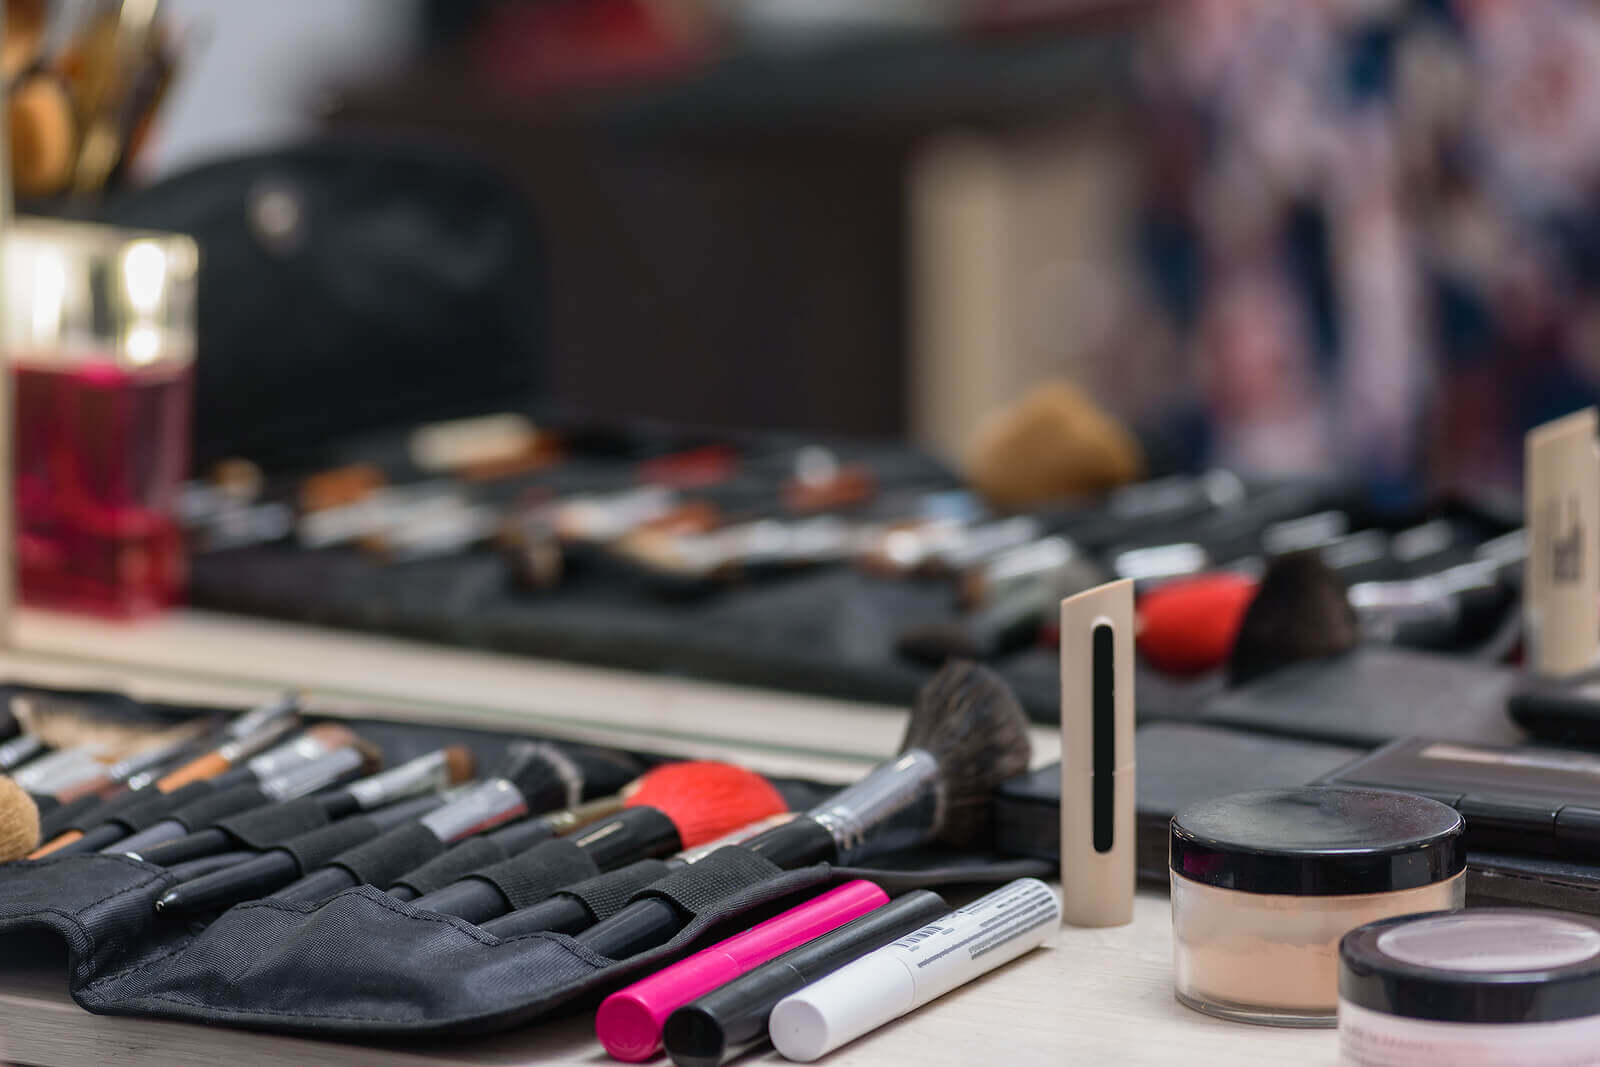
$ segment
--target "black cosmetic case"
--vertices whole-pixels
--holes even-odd
[[[317,905],[264,900],[241,903],[209,921],[160,917],[153,902],[178,880],[162,867],[123,856],[83,855],[0,864],[0,959],[41,929],[61,936],[68,948],[67,985],[75,1001],[92,1012],[196,1021],[272,1031],[365,1037],[488,1033],[591,1004],[600,996],[716,939],[739,931],[834,884],[862,876],[894,894],[915,888],[983,884],[1051,873],[1049,862],[931,851],[886,856],[875,870],[838,868],[823,864],[785,872],[747,853],[715,854],[653,883],[629,886],[624,878],[585,899],[599,918],[646,894],[669,900],[688,922],[668,943],[625,959],[606,959],[563,934],[538,933],[500,939],[461,919],[418,908],[365,884]],[[389,766],[445,745],[466,743],[485,761],[517,735],[361,719],[347,725],[382,750]],[[130,714],[175,717],[216,710],[135,704],[121,695],[73,692],[70,699],[126,708]],[[776,780],[792,809],[809,806],[833,788],[812,781]],[[646,752],[645,764],[669,756]]]

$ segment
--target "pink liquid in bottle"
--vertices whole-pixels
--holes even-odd
[[[106,357],[30,362],[24,353],[14,361],[17,548],[20,593],[24,603],[127,619],[156,612],[181,600],[186,570],[181,534],[173,515],[177,492],[187,468],[191,380],[189,363],[131,370]]]

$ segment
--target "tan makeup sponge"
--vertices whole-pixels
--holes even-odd
[[[1122,425],[1097,407],[1080,388],[1065,382],[1047,382],[1036,387],[1013,406],[993,414],[978,426],[967,459],[967,475],[974,488],[993,506],[1002,510],[1020,510],[1077,496],[1099,493],[1141,477],[1145,460],[1136,438]]]

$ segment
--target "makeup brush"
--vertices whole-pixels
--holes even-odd
[[[876,768],[863,779],[806,813],[739,846],[787,870],[819,862],[853,864],[887,852],[936,840],[968,848],[992,835],[994,788],[1006,779],[1027,770],[1031,753],[1027,718],[1008,686],[990,670],[966,661],[946,665],[921,689],[912,708],[900,755]],[[580,942],[605,957],[620,958],[667,941],[684,923],[680,912],[669,902],[647,898],[636,902],[577,936]]]
[[[172,812],[169,817],[102,850],[141,855],[156,846],[182,838],[194,829],[207,827],[219,819],[292,800],[376,770],[381,764],[381,752],[340,724],[322,724],[312,728],[295,741],[258,756],[247,765],[251,780],[240,784],[224,784],[206,797]]]
[[[1306,551],[1280,556],[1269,565],[1260,582],[1259,589],[1242,619],[1228,664],[1229,683],[1236,687],[1293,662],[1341,654],[1355,647],[1361,640],[1359,620],[1348,599],[1345,584],[1316,551]]]
[[[25,857],[37,844],[39,839],[39,818],[37,808],[33,800],[25,790],[9,777],[0,776],[0,864]]]
[[[239,763],[262,750],[261,737],[272,738],[266,743],[271,743],[298,724],[300,706],[297,694],[287,694],[249,712],[225,728],[221,743],[212,751],[162,777],[155,785],[165,793],[192,782],[206,780],[219,781]]]
[[[10,703],[10,710],[22,732],[36,736],[47,746],[58,751],[93,745],[119,757],[162,744],[175,737],[191,737],[217,723],[213,717],[205,716],[182,720],[146,715],[138,716],[122,705],[107,707],[74,698],[28,695],[14,697]]]
[[[88,743],[47,752],[19,767],[13,774],[18,784],[37,798],[49,795],[58,790],[70,788],[99,776],[112,758],[109,749],[97,743]]]
[[[266,850],[249,853],[240,861],[216,870],[196,869],[154,902],[156,910],[168,915],[218,911],[244,900],[262,897],[355,846],[374,839],[389,830],[433,812],[461,793],[453,791],[413,797],[365,814],[354,815],[293,836]],[[200,862],[203,858],[168,867],[174,872]]]
[[[591,786],[614,792],[620,783],[592,786],[588,769],[605,776],[617,773],[619,763],[598,750],[577,749],[565,750],[546,743],[524,743],[510,746],[507,762],[498,770],[498,776],[479,785],[460,798],[421,819],[399,826],[338,856],[275,895],[276,899],[321,900],[364,882],[384,887],[409,871],[445,852],[450,845],[529,814],[576,805]]]
[[[424,793],[433,793],[472,778],[475,768],[475,760],[470,749],[463,746],[454,746],[425,754],[398,766],[339,788],[300,798],[298,802],[307,819],[325,824],[365,811],[371,811]],[[194,831],[182,837],[142,849],[120,849],[152,863],[168,866],[236,847],[239,832],[255,834],[253,827],[235,827],[232,831],[213,826]],[[282,818],[278,812],[268,817]]]
[[[96,777],[55,794],[56,800],[64,805],[103,797],[140,775],[171,764],[186,754],[192,753],[198,741],[210,731],[209,724],[202,720],[167,731],[110,764]]]
[[[687,762],[659,768],[655,777],[625,802],[629,808],[567,837],[544,843],[415,900],[418,907],[481,922],[543,898],[560,887],[635,861],[668,855],[718,838],[750,823],[786,810],[784,799],[766,778],[744,768],[717,762]],[[557,869],[564,875],[557,880],[550,877]]]
[[[544,899],[482,923],[484,931],[503,938],[538,932],[575,934],[592,926],[606,915],[595,910],[598,902],[623,900],[674,871],[700,861],[727,846],[741,844],[798,816],[792,812],[780,812],[754,821],[718,838],[662,859],[650,858],[633,862],[556,890]]]
[[[65,832],[35,852],[32,859],[48,854],[78,854],[96,851],[121,841],[138,830],[154,825],[172,811],[236,784],[247,784],[256,778],[254,761],[277,751],[271,747],[296,730],[298,719],[292,716],[271,721],[253,734],[223,742],[210,752],[158,779],[152,786],[130,795],[127,805],[119,805],[86,830]]]
[[[121,786],[123,792],[91,810],[76,814],[46,835],[47,844],[35,853],[37,857],[72,845],[75,851],[93,851],[100,846],[77,845],[87,832],[96,831],[101,844],[109,844],[131,829],[150,824],[166,806],[167,810],[192,801],[211,788],[207,777],[214,777],[241,759],[245,759],[276,743],[298,723],[299,697],[290,692],[243,713],[222,725],[208,741],[197,743],[210,745],[201,754],[179,763],[178,772],[200,771],[188,781],[175,784],[166,763],[152,766],[129,777]],[[115,820],[123,820],[124,830],[114,837],[109,829],[96,829]],[[125,817],[137,807],[142,813],[139,821],[128,821]],[[175,795],[181,790],[187,790],[180,801]]]
[[[110,800],[117,797],[137,798],[136,791],[152,785],[163,769],[192,754],[200,742],[201,732],[187,737],[181,736],[132,754],[107,767],[102,777],[58,794],[56,798],[61,803],[47,813],[42,813],[41,832],[43,840],[50,840],[98,810],[107,815],[116,809]]]
[[[1151,590],[1140,599],[1137,610],[1138,628],[1137,651],[1153,666],[1166,674],[1192,675],[1215,669],[1227,661],[1247,610],[1258,589],[1257,581],[1245,575],[1216,571],[1191,578],[1176,579]]]
[[[385,891],[403,901],[411,901],[427,893],[454,883],[459,879],[550,839],[570,833],[623,809],[623,794],[614,794],[568,808],[518,820],[494,830],[468,838],[452,846],[442,854],[404,874]]]
[[[386,890],[398,899],[408,901],[450,885],[468,875],[525,851],[545,841],[567,834],[620,811],[631,802],[650,805],[659,794],[674,792],[682,782],[682,772],[675,769],[681,764],[665,764],[648,771],[622,786],[617,792],[575,806],[516,821],[495,830],[469,838],[453,846],[443,854],[406,873]]]

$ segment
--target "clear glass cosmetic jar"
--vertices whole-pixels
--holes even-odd
[[[1347,934],[1340,945],[1339,1032],[1341,1062],[1365,1067],[1405,1067],[1422,1064],[1456,1067],[1568,1067],[1600,1063],[1600,919],[1554,911],[1515,909],[1480,909],[1395,919],[1365,925]]]
[[[1283,1026],[1332,1027],[1336,1020],[1339,940],[1345,933],[1366,923],[1395,916],[1460,909],[1465,893],[1462,818],[1452,807],[1416,795],[1381,790],[1308,787],[1247,792],[1190,805],[1171,819],[1169,844],[1176,998],[1204,1013],[1238,1021]]]

